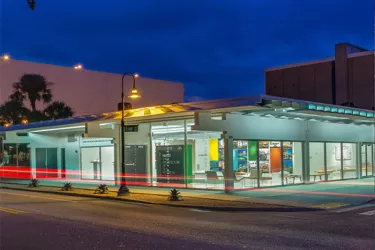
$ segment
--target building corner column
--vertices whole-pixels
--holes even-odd
[[[360,142],[357,142],[356,145],[356,156],[357,154],[356,161],[356,171],[357,179],[362,179],[362,146]]]
[[[305,134],[305,140],[303,144],[303,177],[304,183],[309,182],[310,182],[310,150],[309,131],[309,121],[306,121]]]
[[[233,137],[224,132],[222,136],[224,140],[224,159],[225,163],[224,170],[224,188],[225,192],[229,192],[233,190],[234,188],[234,177],[235,179],[233,168]]]

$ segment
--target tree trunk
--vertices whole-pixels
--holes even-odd
[[[35,112],[36,110],[36,101],[34,100],[30,100],[30,101],[32,112]]]

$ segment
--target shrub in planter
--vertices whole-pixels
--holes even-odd
[[[104,194],[108,193],[108,188],[106,184],[101,184],[96,188],[94,193],[97,194]]]
[[[38,187],[39,185],[39,181],[36,179],[31,179],[30,183],[29,183],[28,187]]]
[[[172,189],[171,191],[170,189],[170,193],[168,199],[170,201],[181,201],[183,200],[183,196],[182,198],[180,191],[176,189]]]
[[[73,190],[72,185],[71,183],[65,183],[63,187],[62,186],[62,191],[72,191]]]

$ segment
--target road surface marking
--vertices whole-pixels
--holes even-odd
[[[348,207],[341,209],[339,209],[332,212],[339,213],[346,212],[354,210],[362,209],[363,208],[374,207],[375,205],[375,204],[363,204],[365,205],[354,206]]]
[[[21,194],[16,192],[12,193],[14,192],[9,193],[7,192],[1,192],[0,190],[0,193],[8,194],[11,195],[26,196],[26,197],[39,198],[52,200],[61,201],[72,202],[76,202],[75,200],[71,200],[59,199],[53,198],[42,196],[36,196]]]
[[[27,213],[27,212],[15,209],[8,208],[0,206],[0,212],[4,212],[12,214],[22,214]]]
[[[205,210],[195,209],[191,209],[191,211],[198,212],[209,212],[211,211]]]
[[[338,207],[348,206],[350,204],[338,203],[329,203],[325,204],[319,204],[312,207],[316,208],[329,209],[339,208]]]
[[[367,216],[375,215],[375,210],[372,210],[365,212],[359,214],[364,215],[369,215]]]

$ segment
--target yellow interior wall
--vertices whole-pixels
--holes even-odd
[[[217,138],[211,138],[210,141],[210,145],[209,143],[210,149],[210,161],[218,161],[219,159],[219,155],[218,150],[219,146],[219,142]]]

